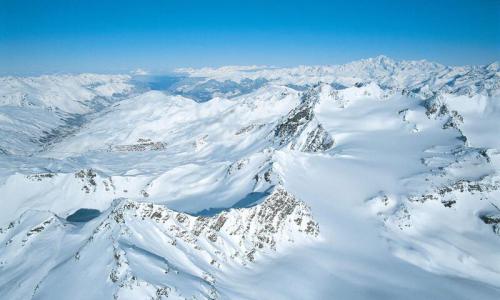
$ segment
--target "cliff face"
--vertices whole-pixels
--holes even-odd
[[[293,109],[284,117],[279,121],[274,130],[275,143],[281,147],[285,146],[293,150],[297,150],[305,152],[317,152],[326,151],[333,147],[334,141],[331,135],[324,129],[315,116],[315,106],[319,103],[321,90],[327,87],[324,85],[319,85],[307,91],[301,97],[301,103]]]

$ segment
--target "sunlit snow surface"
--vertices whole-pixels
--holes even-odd
[[[498,63],[480,67],[448,67],[424,61],[394,61],[384,56],[340,66],[301,67],[286,69],[263,67],[233,67],[178,70],[177,74],[162,77],[114,75],[56,75],[28,78],[2,77],[0,83],[0,298],[7,299],[296,299],[500,299],[500,80]]]

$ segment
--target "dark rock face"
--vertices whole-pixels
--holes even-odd
[[[301,147],[301,151],[308,152],[312,152],[325,151],[333,147],[334,143],[333,139],[327,131],[323,128],[321,124],[318,124],[317,127],[308,133],[307,138],[305,142]]]
[[[427,99],[422,102],[422,104],[426,109],[426,114],[429,118],[432,117],[445,116],[448,112],[448,107],[443,102],[443,98],[441,95],[435,94],[434,95]]]
[[[483,214],[478,217],[486,224],[489,225],[491,225],[492,229],[495,234],[500,235],[500,211],[497,213],[493,213]]]
[[[316,152],[325,151],[333,147],[334,140],[331,136],[318,121],[315,116],[314,109],[319,100],[319,87],[315,87],[302,94],[301,103],[280,120],[274,130],[273,137],[277,145],[282,147],[287,146],[291,149],[307,152]]]
[[[454,110],[450,112],[449,117],[445,124],[443,125],[443,129],[453,128],[458,129],[460,124],[463,124],[463,117],[456,111]]]
[[[274,135],[277,141],[280,146],[284,145],[290,142],[293,138],[298,136],[303,130],[306,125],[313,119],[314,115],[312,101],[306,101],[301,104],[290,112],[276,127],[274,131]],[[304,96],[303,99],[304,102]]]
[[[467,137],[465,136],[460,128],[460,125],[463,124],[463,117],[458,112],[454,110],[450,110],[447,105],[444,101],[442,96],[437,93],[422,102],[422,104],[426,109],[426,114],[429,118],[438,119],[446,119],[442,126],[443,129],[453,129],[457,130],[459,134],[458,139],[467,144]]]

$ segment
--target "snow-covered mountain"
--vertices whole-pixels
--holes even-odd
[[[479,94],[498,95],[498,80],[497,75],[499,68],[498,62],[485,66],[475,66],[453,67],[446,66],[424,60],[418,61],[396,61],[384,56],[357,61],[344,65],[326,66],[303,66],[292,68],[275,68],[254,66],[248,67],[231,66],[227,67],[194,69],[190,68],[178,69],[178,72],[187,74],[192,78],[201,78],[200,82],[193,86],[184,88],[186,90],[193,89],[203,84],[207,85],[211,82],[221,85],[230,86],[236,82],[244,86],[249,86],[251,82],[271,82],[282,85],[288,85],[297,87],[314,85],[319,82],[327,82],[338,88],[348,87],[373,82],[385,89],[402,90],[409,92],[417,92],[424,95],[434,92],[452,93],[458,95],[470,95]]]
[[[54,139],[58,139],[80,126],[83,122],[86,116],[107,106],[117,99],[123,98],[131,94],[134,88],[129,82],[131,78],[125,75],[108,75],[82,74],[80,75],[55,75],[35,77],[0,77],[0,133],[2,137],[0,141],[0,153],[22,153],[26,154],[41,147]]]
[[[485,66],[450,67],[425,61],[398,61],[382,56],[338,66],[283,68],[251,66],[177,70],[160,88],[147,85],[145,75],[56,75],[26,78],[0,77],[0,296],[6,299],[418,299],[496,299],[500,297],[500,69],[498,62]]]

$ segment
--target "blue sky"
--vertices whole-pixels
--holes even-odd
[[[500,59],[500,0],[428,0],[412,1],[407,0],[303,1],[242,1],[144,0],[140,1],[50,0],[0,0],[0,74],[28,74],[62,72],[118,72],[139,68],[157,71],[165,71],[184,66],[207,66],[261,64],[281,66],[291,66],[303,64],[336,64],[383,54],[398,59],[426,59],[452,65],[471,64],[484,64]]]

